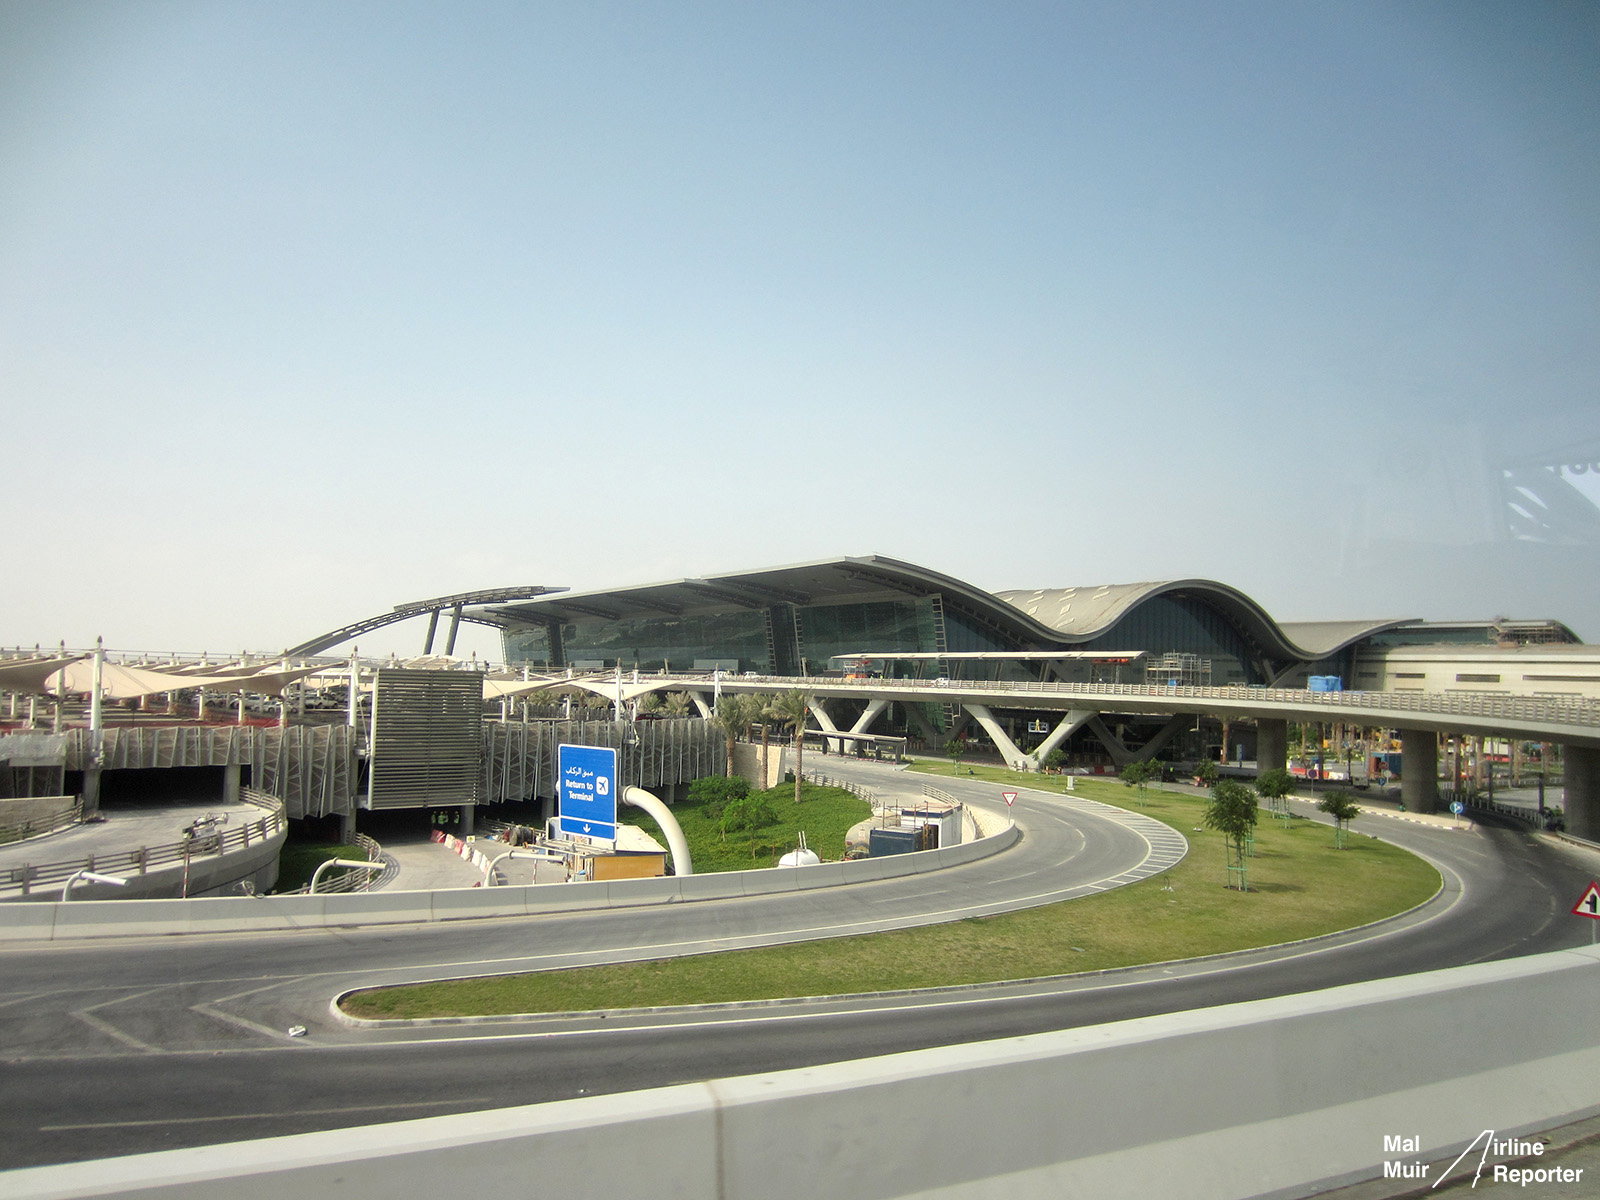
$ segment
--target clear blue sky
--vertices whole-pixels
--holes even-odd
[[[1502,462],[1600,459],[1600,5],[1584,3],[384,4],[0,3],[0,389],[8,491],[0,643],[106,640],[117,648],[272,649],[412,598],[520,582],[593,588],[871,551],[911,560],[993,589],[1204,576],[1241,586],[1280,617],[1556,615],[1600,640],[1600,545],[1508,542],[1498,488]],[[362,650],[415,649],[410,631]]]

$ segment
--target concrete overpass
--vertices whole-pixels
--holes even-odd
[[[1402,746],[1402,798],[1410,810],[1427,813],[1437,810],[1437,734],[1493,735],[1562,745],[1565,757],[1565,800],[1568,828],[1577,836],[1600,842],[1600,702],[1577,698],[1531,698],[1468,693],[1326,692],[1260,687],[1168,687],[1128,684],[1003,681],[861,680],[743,676],[714,679],[698,676],[650,676],[649,690],[688,690],[706,713],[716,692],[749,693],[802,689],[812,697],[811,712],[825,732],[866,733],[891,702],[943,704],[959,708],[984,729],[1013,769],[1031,770],[1079,728],[1090,727],[1119,765],[1153,755],[1195,715],[1254,719],[1258,726],[1258,763],[1263,770],[1286,765],[1287,722],[1343,722],[1399,730]],[[1053,714],[1055,723],[1043,742],[1030,753],[1018,748],[992,713],[997,708]],[[1170,719],[1152,740],[1133,752],[1100,719],[1104,713],[1165,715]],[[825,706],[837,698],[861,701],[865,707],[848,730],[840,730]]]

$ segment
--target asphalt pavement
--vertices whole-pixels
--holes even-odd
[[[1382,834],[1436,862],[1447,881],[1441,896],[1405,918],[1305,945],[1049,981],[906,995],[797,1001],[762,1006],[369,1029],[346,1027],[330,1014],[329,1000],[345,988],[413,979],[495,973],[829,936],[945,919],[1094,891],[1152,859],[1150,844],[1125,822],[1068,798],[1023,790],[1014,812],[1024,835],[1014,849],[977,863],[905,879],[749,899],[404,928],[315,930],[293,935],[118,939],[104,943],[0,947],[0,1165],[13,1167],[490,1108],[714,1078],[1069,1027],[1294,992],[1588,942],[1588,930],[1567,912],[1597,868],[1597,855],[1497,824],[1457,830],[1426,823],[1384,821]],[[936,786],[995,808],[998,786],[945,777]],[[877,783],[887,768],[833,759],[829,772]]]

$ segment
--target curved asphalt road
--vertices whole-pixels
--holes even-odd
[[[405,929],[310,931],[300,935],[138,939],[4,949],[0,959],[0,1166],[16,1167],[528,1103],[763,1071],[1174,1011],[1550,949],[1588,940],[1568,911],[1596,869],[1596,857],[1508,829],[1450,830],[1371,818],[1365,828],[1431,857],[1446,874],[1447,889],[1424,913],[1368,931],[1304,946],[1052,983],[681,1013],[485,1022],[390,1030],[345,1029],[328,1016],[328,998],[347,987],[404,979],[479,974],[864,931],[1042,902],[1127,873],[1151,848],[1125,825],[1041,794],[1024,792],[1017,813],[1026,835],[1018,848],[978,863],[907,879],[757,899]],[[996,786],[945,781],[947,791],[992,802]],[[286,1038],[291,1023],[308,1026],[307,1037]]]

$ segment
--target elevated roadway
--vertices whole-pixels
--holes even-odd
[[[1431,858],[1446,878],[1442,895],[1407,918],[1307,945],[1089,977],[916,994],[810,1001],[736,1008],[362,1029],[342,1026],[329,1013],[330,998],[351,987],[675,954],[850,933],[969,915],[1105,884],[1151,858],[1138,833],[1051,795],[1024,791],[1015,808],[1024,839],[1009,853],[935,875],[763,899],[408,929],[313,931],[293,936],[150,938],[0,949],[0,1166],[57,1162],[621,1091],[1105,1022],[1553,949],[1588,940],[1567,911],[1596,869],[1595,857],[1509,828],[1450,829],[1371,818],[1366,827]],[[967,799],[992,803],[995,786],[947,779],[940,785]],[[829,766],[884,789],[888,768],[852,763]]]
[[[715,685],[728,692],[768,692],[800,688],[815,698],[955,704],[1064,713],[1195,714],[1304,722],[1342,721],[1371,727],[1410,728],[1445,733],[1495,733],[1532,740],[1600,749],[1600,702],[1579,699],[1513,697],[1470,693],[1326,692],[1258,687],[1216,687],[1009,681],[850,680],[744,676],[723,678]],[[713,686],[703,676],[651,677],[651,686],[708,690]]]
[[[802,687],[812,698],[811,711],[824,732],[866,733],[890,701],[957,706],[984,728],[1009,767],[1030,771],[1077,730],[1088,725],[1118,764],[1153,755],[1196,714],[1254,719],[1259,729],[1257,761],[1263,770],[1286,765],[1287,722],[1341,722],[1398,730],[1403,748],[1402,791],[1407,808],[1426,813],[1437,810],[1437,734],[1487,734],[1563,745],[1565,812],[1569,829],[1580,837],[1600,842],[1600,702],[1574,697],[1520,697],[1461,692],[1327,692],[1259,687],[1203,687],[1051,682],[795,679],[743,676],[708,682],[702,677],[651,678],[649,686],[697,689],[704,710],[706,691],[765,692]],[[1031,752],[1020,751],[991,710],[1006,709],[1056,714],[1054,726]],[[1103,713],[1168,716],[1167,724],[1137,752],[1128,750],[1100,718]],[[851,698],[864,706],[849,731],[839,731],[823,702]]]

